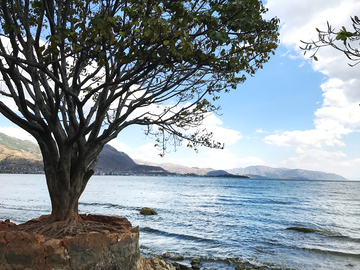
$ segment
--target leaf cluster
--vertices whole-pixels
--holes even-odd
[[[351,17],[353,31],[348,31],[343,25],[340,31],[336,31],[328,22],[327,25],[327,30],[323,31],[316,28],[318,35],[318,40],[309,42],[301,41],[306,45],[303,47],[299,47],[304,51],[304,55],[309,51],[313,52],[310,57],[317,61],[318,61],[318,57],[316,55],[319,49],[326,46],[331,46],[337,50],[342,52],[346,55],[348,59],[355,62],[355,64],[348,64],[351,66],[357,65],[360,61],[360,55],[358,43],[357,43],[360,39],[360,20],[357,16]],[[339,45],[338,41],[341,42]]]

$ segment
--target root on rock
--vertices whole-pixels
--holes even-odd
[[[25,223],[5,229],[8,231],[24,231],[30,233],[34,233],[42,235],[46,238],[58,239],[62,239],[66,236],[74,236],[85,233],[94,232],[102,232],[106,231],[113,232],[119,232],[128,229],[126,228],[132,225],[125,219],[121,217],[112,217],[97,215],[75,215],[70,217],[63,221],[52,221],[50,214],[29,221]]]

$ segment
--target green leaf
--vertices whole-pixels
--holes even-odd
[[[168,45],[170,41],[168,40],[164,40],[163,43],[166,47]]]
[[[108,21],[113,24],[117,23],[116,22],[114,17],[108,17]]]

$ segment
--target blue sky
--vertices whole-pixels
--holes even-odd
[[[280,39],[281,43],[275,54],[254,77],[250,78],[236,90],[222,95],[219,101],[222,108],[221,115],[213,115],[205,120],[205,126],[216,134],[214,138],[225,143],[225,150],[219,150],[200,148],[198,154],[184,146],[179,148],[177,152],[170,151],[164,158],[160,158],[154,144],[154,139],[146,138],[140,128],[132,127],[122,132],[112,143],[118,150],[126,152],[131,158],[153,161],[159,163],[170,162],[192,167],[199,167],[219,169],[227,169],[257,165],[325,171],[339,174],[350,179],[360,179],[360,86],[359,73],[360,65],[350,68],[345,55],[330,48],[325,48],[318,53],[319,61],[313,62],[299,50],[300,40],[312,40],[316,38],[315,26],[325,30],[327,20],[337,29],[344,25],[349,25],[351,16],[360,14],[360,1],[356,0],[335,1],[331,0],[320,0],[316,1],[300,0],[285,1],[281,0],[267,0],[268,16],[278,16],[281,21]],[[0,122],[0,132],[24,139],[29,137],[1,117]]]

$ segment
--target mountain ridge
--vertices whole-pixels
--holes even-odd
[[[276,168],[271,167],[262,165],[254,165],[243,168],[238,168],[223,170],[231,174],[238,175],[245,175],[251,178],[266,179],[303,180],[339,180],[344,181],[349,179],[333,173],[329,173],[321,171],[316,171],[300,169]],[[151,164],[155,166],[159,166],[173,173],[177,173],[186,172],[185,174],[195,174],[200,171],[204,170],[201,175],[206,175],[214,171],[219,171],[217,170],[208,168],[204,169],[193,167],[189,167],[182,165],[171,163],[158,163],[136,159],[134,160],[141,164]],[[176,169],[180,167],[180,170]]]
[[[260,165],[255,166],[250,166],[243,168],[237,168],[226,170],[230,173],[237,174],[243,174],[248,175],[259,176],[271,179],[284,179],[315,180],[349,180],[344,177],[333,173],[329,173],[321,171],[316,171],[300,169],[276,168]]]

